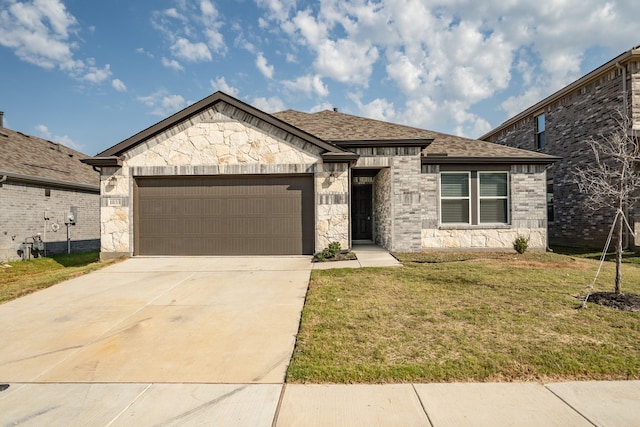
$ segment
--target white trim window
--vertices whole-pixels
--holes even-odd
[[[440,174],[440,196],[441,207],[440,212],[442,224],[470,224],[471,217],[470,186],[471,181],[469,172],[444,172]]]
[[[479,223],[483,224],[487,223],[492,224],[509,224],[509,174],[506,172],[478,172],[478,187],[479,185],[478,197]]]

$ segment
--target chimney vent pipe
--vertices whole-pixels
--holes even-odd
[[[3,111],[0,111],[0,128],[4,127],[3,123],[3,119],[4,113]]]

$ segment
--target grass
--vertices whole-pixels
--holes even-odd
[[[397,254],[405,266],[401,268],[386,268],[319,270],[313,272],[302,317],[296,346],[287,377],[287,382],[345,383],[442,382],[469,381],[536,381],[594,379],[640,379],[640,315],[591,304],[587,309],[579,309],[581,302],[576,296],[584,293],[597,268],[597,261],[554,253],[527,253],[523,255],[496,253],[429,253],[425,254]],[[623,290],[640,294],[640,268],[625,263]],[[604,290],[613,289],[614,264],[608,262],[596,285]]]
[[[69,279],[101,268],[113,262],[98,262],[99,252],[93,252],[68,254],[36,258],[24,261],[9,262],[10,268],[0,268],[0,303],[6,302]]]

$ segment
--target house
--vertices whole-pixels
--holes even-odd
[[[91,166],[80,162],[88,156],[62,145],[3,127],[0,113],[0,260],[13,260],[51,254],[96,250],[100,248],[99,189],[100,176]],[[70,223],[69,213],[75,215]]]
[[[548,169],[548,187],[549,232],[550,242],[554,244],[602,248],[607,239],[615,213],[615,209],[594,211],[585,205],[585,197],[579,192],[571,171],[593,162],[593,155],[585,141],[589,138],[608,134],[617,129],[617,121],[619,112],[631,118],[632,127],[627,131],[636,136],[640,133],[640,46],[629,50],[513,117],[490,132],[484,135],[480,139],[508,146],[554,155],[563,158]],[[640,220],[636,214],[635,222]]]
[[[557,159],[548,155],[330,111],[309,114],[290,110],[270,115],[219,91],[204,99],[100,153],[95,157],[82,160],[101,169],[102,258],[139,255],[178,255],[313,254],[337,240],[344,249],[359,241],[372,241],[393,251],[420,251],[426,249],[509,249],[518,234],[531,237],[531,248],[546,249],[546,167]]]

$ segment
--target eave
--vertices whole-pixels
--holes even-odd
[[[22,175],[13,173],[0,171],[0,182],[16,182],[48,186],[52,187],[92,192],[99,193],[100,189],[99,185],[84,184],[65,181],[62,181],[38,177]]]
[[[342,163],[347,162],[357,161],[360,157],[360,155],[355,153],[347,152],[338,153],[334,152],[326,152],[321,155],[324,162]]]
[[[560,157],[548,156],[544,158],[530,157],[484,157],[452,156],[434,155],[422,157],[421,160],[422,164],[428,164],[432,165],[439,164],[546,164],[552,164],[560,160]]]
[[[342,148],[352,148],[375,147],[419,147],[422,151],[433,142],[433,139],[387,139],[383,140],[334,140],[330,142]]]
[[[109,156],[103,157],[95,156],[97,157],[92,157],[80,160],[81,162],[95,167],[122,167],[122,158],[115,156]]]

